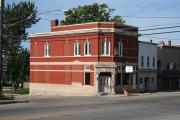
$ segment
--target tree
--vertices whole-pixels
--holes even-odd
[[[78,6],[77,8],[73,8],[66,11],[64,11],[65,19],[61,21],[61,23],[62,25],[77,24],[91,22],[98,22],[96,21],[103,22],[113,22],[121,24],[124,24],[125,22],[121,16],[117,16],[111,17],[111,13],[116,9],[113,9],[109,8],[107,4],[101,4],[95,3],[90,5]]]
[[[5,80],[8,81],[10,80],[12,83],[14,87],[14,90],[16,90],[19,86],[20,83],[22,88],[23,84],[24,80],[25,81],[27,82],[29,78],[29,58],[30,54],[28,49],[26,48],[21,48],[15,47],[9,51],[7,57],[8,55],[7,61],[8,59],[8,68],[6,73],[4,77]]]
[[[38,12],[34,2],[31,2],[23,1],[17,4],[14,3],[10,5],[11,4],[7,4],[5,9],[4,12],[4,25],[3,44],[3,48],[5,52],[4,54],[7,59],[7,71],[5,74],[4,79],[7,80],[11,80],[13,84],[15,89],[19,87],[19,83],[21,83],[28,78],[29,74],[29,50],[27,49],[22,48],[21,43],[23,40],[27,40],[27,36],[28,34],[26,30],[26,29],[31,27],[32,25],[37,23],[40,19],[36,16]]]
[[[120,24],[121,23],[122,24],[126,23],[125,22],[124,18],[123,20],[121,16],[113,16],[115,17],[111,18],[110,22],[111,21],[115,23],[119,23]]]
[[[38,13],[36,6],[35,8],[35,4],[36,3],[32,2],[23,1],[17,4],[13,3],[12,5],[8,4],[7,4],[5,9],[4,12],[4,43],[13,43],[11,44],[20,46],[22,40],[27,40],[27,34],[26,29],[31,27],[32,25],[37,23],[40,19],[37,16],[37,11]]]

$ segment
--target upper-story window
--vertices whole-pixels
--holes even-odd
[[[150,60],[148,55],[147,57],[147,67],[151,66],[150,65],[149,62],[150,64]]]
[[[176,64],[171,62],[169,63],[167,63],[167,69],[170,70],[175,70],[176,68]]]
[[[141,56],[141,67],[144,67],[144,56]]]
[[[110,42],[105,40],[106,41],[102,42],[102,55],[109,56],[110,54]]]
[[[74,56],[80,56],[80,44],[81,43],[78,42],[74,43]]]
[[[155,67],[155,57],[153,57],[153,61],[152,66]]]
[[[44,55],[45,57],[49,57],[50,55],[50,47],[49,43],[46,43],[44,46]]]
[[[85,42],[84,45],[84,55],[87,56],[91,55],[91,43],[89,42]]]
[[[118,56],[123,56],[123,43],[122,42],[118,42],[117,49]]]

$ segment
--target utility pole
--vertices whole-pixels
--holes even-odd
[[[2,50],[3,44],[2,46],[3,40],[3,14],[4,4],[4,0],[0,0],[0,97],[3,93],[1,92],[3,92],[2,87],[3,87],[2,83],[3,79],[2,81],[3,77],[2,76],[3,74],[2,71],[3,73],[2,68],[2,61],[3,63],[2,54]]]

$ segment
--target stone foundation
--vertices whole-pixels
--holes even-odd
[[[65,85],[59,84],[54,84],[38,83],[30,83],[29,86],[29,91],[30,91],[29,95],[32,96],[93,96],[97,95],[96,88],[95,90],[95,86],[87,86],[89,85],[84,86],[80,84]]]

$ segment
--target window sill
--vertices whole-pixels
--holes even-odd
[[[86,56],[93,56],[91,55],[83,55]]]
[[[44,56],[45,58],[49,58],[51,56]]]
[[[110,57],[110,55],[99,55],[102,57]]]
[[[74,55],[74,57],[80,57],[82,55]]]

